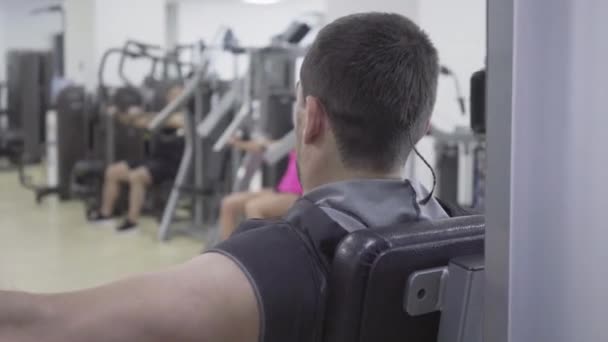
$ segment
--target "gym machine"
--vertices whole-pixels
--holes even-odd
[[[137,159],[142,157],[141,145],[138,151],[123,152],[129,151],[134,133],[132,129],[117,129],[122,126],[117,124],[115,118],[107,112],[110,106],[117,107],[119,112],[127,112],[130,107],[136,106],[143,107],[145,111],[157,112],[166,105],[166,93],[172,86],[184,84],[184,73],[183,68],[189,65],[174,58],[175,51],[162,52],[160,46],[129,40],[121,47],[108,49],[103,55],[98,72],[98,79],[99,85],[97,97],[98,115],[103,117],[105,132],[105,162],[109,164],[117,160],[128,159]],[[143,85],[138,87],[126,74],[128,62],[136,60],[146,60],[150,62],[151,66],[150,70],[144,81]],[[124,85],[113,89],[108,85],[105,79],[106,67],[110,58],[115,55],[119,57],[118,70],[118,75]],[[169,68],[175,66],[177,77],[170,78]],[[162,64],[160,78],[158,74],[158,64]]]
[[[437,156],[438,197],[450,203],[457,203],[461,206],[471,208],[476,211],[484,211],[484,204],[486,157],[485,129],[483,119],[485,110],[484,103],[485,82],[479,84],[482,80],[479,71],[471,79],[471,98],[470,102],[471,114],[471,122],[470,127],[457,127],[451,132],[446,132],[432,125],[429,135],[433,137]],[[459,83],[453,72],[446,67],[442,65],[441,74],[454,78],[458,103],[462,114],[467,113]]]
[[[17,166],[20,182],[25,188],[34,191],[37,203],[49,194],[58,194],[62,200],[69,199],[68,183],[67,177],[60,177],[71,172],[63,170],[60,162],[83,157],[77,151],[75,156],[73,150],[78,150],[85,145],[78,136],[82,133],[82,125],[78,125],[79,115],[74,116],[69,112],[65,116],[57,115],[58,104],[64,101],[63,90],[69,84],[61,79],[61,63],[56,60],[61,57],[61,37],[57,37],[55,50],[51,52],[21,51],[13,51],[9,53],[8,76],[8,101],[7,116],[8,126],[3,135],[12,137],[12,146],[20,146],[19,153],[13,153],[12,161]],[[41,161],[45,154],[48,166],[57,165],[48,175],[49,181],[46,185],[34,184],[25,171],[25,164]],[[64,144],[59,144],[57,139],[63,139]],[[81,106],[77,101],[76,107]]]
[[[84,184],[95,183],[94,188],[101,187],[100,182],[97,178],[102,177],[105,163],[115,157],[115,149],[127,156],[134,153],[142,155],[144,150],[143,144],[134,144],[134,132],[128,129],[120,130],[120,134],[116,134],[114,119],[106,115],[108,101],[120,108],[127,108],[132,105],[141,105],[143,101],[141,96],[136,90],[127,87],[119,88],[113,91],[105,84],[104,76],[106,67],[109,57],[115,54],[125,55],[127,51],[123,49],[118,48],[108,50],[103,57],[98,70],[99,87],[96,95],[88,94],[82,86],[71,85],[66,87],[58,94],[56,105],[49,118],[55,118],[55,123],[48,133],[54,137],[57,170],[52,172],[56,173],[56,180],[47,186],[35,188],[38,203],[45,197],[56,193],[61,199],[66,200],[74,196],[86,199],[96,191]],[[116,149],[115,145],[121,136],[123,148]],[[121,75],[124,70],[118,70]]]
[[[474,151],[474,167],[473,200],[474,198],[473,207],[476,208],[485,209],[486,195],[485,197],[486,187],[487,159],[486,135],[486,70],[482,69],[474,73],[471,78],[471,97],[470,101],[471,105],[471,127],[475,135],[479,137],[480,143]]]
[[[484,297],[484,252],[485,222],[483,216],[468,216],[429,222],[399,224],[389,227],[375,228],[372,235],[369,230],[356,231],[343,239],[337,249],[333,260],[324,330],[324,342],[351,341],[373,342],[378,341],[393,342],[408,341],[431,342],[482,342],[482,332]]]
[[[230,184],[228,154],[223,151],[212,151],[213,142],[230,121],[237,99],[236,90],[240,81],[236,80],[230,88],[222,81],[213,76],[211,72],[213,64],[213,50],[228,50],[225,43],[229,40],[230,31],[222,33],[220,44],[212,46],[201,46],[200,61],[194,69],[192,78],[187,82],[181,95],[168,105],[153,119],[148,128],[153,132],[158,131],[173,114],[181,109],[185,124],[185,149],[175,181],[161,219],[158,236],[161,241],[168,240],[171,232],[179,232],[209,241],[214,240],[215,231],[202,229],[206,226],[206,221],[215,211],[222,194],[227,192],[226,184]],[[190,217],[179,226],[175,224],[178,219],[177,214],[181,200],[185,196],[191,197]],[[196,133],[196,127],[200,124],[207,126],[209,134],[201,139]]]
[[[303,55],[304,49],[296,46],[312,28],[308,25],[294,22],[287,31],[273,38],[273,45],[265,48],[247,48],[239,46],[231,30],[223,30],[218,36],[221,50],[230,52],[234,55],[248,55],[250,66],[244,79],[232,81],[228,90],[221,95],[216,90],[210,107],[201,106],[205,102],[200,98],[200,89],[206,84],[217,84],[208,69],[213,65],[209,46],[205,52],[195,75],[180,98],[168,105],[150,126],[151,130],[157,129],[172,112],[194,99],[194,121],[190,118],[185,122],[195,124],[194,129],[186,134],[188,142],[174,187],[164,212],[159,229],[159,240],[167,240],[172,232],[179,231],[192,235],[201,236],[211,245],[217,238],[214,216],[222,196],[232,191],[248,190],[253,176],[259,169],[265,156],[247,155],[242,158],[241,153],[226,149],[228,141],[239,132],[251,135],[265,135],[272,140],[285,137],[277,146],[295,146],[293,136],[288,133],[292,130],[291,114],[295,90],[295,66],[297,58]],[[190,169],[194,172],[194,188],[200,192],[194,199],[192,218],[186,227],[175,227],[174,223],[180,198],[188,193],[187,180]],[[223,177],[220,188],[210,189],[205,184],[205,180],[209,179],[209,163],[217,163],[217,156],[233,155],[226,164],[234,166],[223,168],[223,173],[235,176]],[[266,173],[266,184],[276,184],[286,165],[286,156],[290,150],[283,147],[274,147],[267,152],[267,159],[275,163],[284,162],[282,170]],[[213,141],[212,149],[205,151],[201,145]],[[231,189],[224,186],[233,182]],[[210,190],[214,191],[213,197]]]
[[[119,124],[116,117],[109,112],[110,107],[116,108],[118,112],[128,112],[129,108],[136,106],[148,111],[156,111],[166,105],[166,94],[172,86],[184,84],[184,73],[189,64],[181,62],[177,57],[182,49],[193,49],[195,45],[181,46],[172,51],[161,51],[160,47],[140,42],[129,40],[121,47],[108,49],[103,55],[98,72],[99,85],[96,98],[92,99],[85,113],[88,117],[87,138],[89,148],[85,159],[74,164],[70,176],[70,190],[79,197],[84,199],[87,212],[98,205],[105,167],[118,160],[143,160],[152,146],[155,139],[148,139],[148,132]],[[150,60],[151,68],[141,87],[137,87],[126,75],[127,65],[131,60]],[[108,60],[114,56],[119,57],[118,76],[124,85],[118,88],[108,87],[105,77]],[[169,71],[174,68],[174,75]]]
[[[24,144],[24,140],[21,134],[8,129],[8,119],[7,117],[8,111],[6,107],[6,84],[0,82],[0,157],[8,161],[8,166],[3,165],[0,169],[11,168],[11,166],[18,165],[21,159],[21,155],[23,154]]]
[[[286,167],[286,162],[285,158],[290,150],[284,147],[293,147],[295,143],[293,136],[289,134],[293,127],[292,116],[293,104],[295,100],[296,68],[297,61],[304,56],[306,49],[298,45],[313,28],[307,24],[296,21],[283,33],[274,37],[271,46],[263,48],[236,48],[243,53],[247,53],[250,59],[250,65],[249,70],[244,80],[245,84],[241,108],[231,124],[214,146],[214,151],[220,151],[226,147],[230,139],[236,135],[247,136],[254,139],[261,136],[271,140],[280,140],[266,157],[251,153],[245,155],[240,162],[232,192],[237,192],[249,190],[254,175],[263,167],[263,185],[272,187],[277,183]],[[206,132],[205,127],[201,126],[198,133],[204,136]],[[280,150],[285,154],[276,154]],[[270,160],[275,161],[269,165]]]
[[[193,51],[202,47],[195,44],[179,45],[170,50],[164,51],[158,46],[137,41],[129,40],[123,45],[119,66],[119,76],[126,86],[133,89],[138,89],[142,96],[145,110],[151,112],[157,112],[163,109],[167,104],[165,96],[169,89],[175,85],[183,85],[187,74],[192,72],[194,66],[190,63],[181,62],[180,57],[183,51]],[[150,61],[150,69],[141,86],[135,85],[126,75],[125,71],[128,60],[141,60],[144,59]]]
[[[45,139],[45,117],[47,109],[50,104],[51,86],[51,81],[54,73],[53,68],[53,54],[49,51],[14,50],[7,53],[7,106],[8,130],[21,134],[24,140],[23,162],[34,163],[41,161],[43,155]]]
[[[5,86],[6,94],[2,94],[5,105],[3,116],[5,121],[0,125],[3,136],[11,136],[10,140],[14,142],[21,140],[18,145],[22,145],[18,155],[13,155],[19,159],[12,158],[14,163],[36,163],[42,160],[45,148],[46,138],[46,116],[47,110],[52,104],[54,81],[63,76],[64,42],[63,36],[64,28],[64,14],[62,6],[58,5],[36,8],[30,11],[30,15],[60,14],[62,21],[62,26],[57,33],[52,35],[51,49],[47,50],[17,49],[9,51],[6,56],[7,77]],[[22,184],[30,187],[29,184]]]
[[[483,159],[485,148],[485,143],[480,135],[476,134],[467,127],[457,127],[453,132],[445,132],[434,126],[431,129],[430,134],[434,139],[437,158],[438,197],[451,203],[457,203],[461,206],[483,210],[482,202],[478,197],[474,196],[474,187],[478,180],[482,175]]]

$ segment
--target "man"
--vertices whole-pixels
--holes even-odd
[[[144,205],[147,188],[153,185],[159,185],[166,181],[173,180],[176,176],[183,153],[185,142],[183,138],[177,135],[177,131],[183,127],[182,113],[175,113],[170,117],[163,130],[156,134],[154,147],[149,158],[141,162],[137,161],[120,161],[110,165],[106,168],[102,192],[101,207],[87,214],[91,222],[101,222],[112,219],[116,203],[119,197],[121,184],[125,183],[129,185],[129,206],[126,219],[115,229],[119,232],[126,232],[136,229]],[[144,130],[154,117],[155,113],[144,113],[140,107],[130,108],[129,113],[117,114],[120,122],[126,125],[130,125]],[[167,95],[167,101],[170,102],[177,98],[182,91],[181,87],[171,87]]]
[[[435,97],[439,67],[437,53],[429,39],[413,22],[399,15],[371,13],[346,17],[333,22],[320,32],[303,63],[295,113],[297,152],[304,198],[345,229],[368,229],[394,223],[447,217],[435,200],[423,201],[427,193],[410,182],[400,180],[401,169],[413,146],[427,131]],[[41,296],[16,293],[0,293],[0,341],[311,341],[317,339],[309,334],[321,324],[323,303],[308,300],[321,289],[308,286],[316,270],[303,236],[279,223],[271,223],[248,231],[245,226],[226,242],[190,262],[164,272],[141,276],[99,288],[75,293]]]

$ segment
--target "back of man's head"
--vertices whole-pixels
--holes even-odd
[[[425,134],[435,101],[439,69],[437,52],[427,35],[412,21],[398,14],[376,13],[367,13],[343,17],[326,26],[319,34],[306,57],[301,70],[301,84],[304,97],[313,96],[319,99],[327,113],[342,162],[347,168],[377,172],[390,172],[403,165],[412,147],[411,142],[415,143]]]

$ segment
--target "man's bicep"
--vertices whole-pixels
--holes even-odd
[[[141,276],[93,290],[86,291],[73,295],[64,295],[55,297],[60,307],[66,308],[66,334],[69,341],[81,341],[83,337],[88,337],[87,341],[94,341],[96,336],[101,341],[199,341],[237,341],[249,342],[258,341],[259,319],[256,297],[248,280],[236,264],[226,257],[209,252],[185,264],[163,272]]]
[[[191,285],[190,293],[201,301],[190,308],[195,312],[202,312],[198,321],[195,319],[190,322],[196,330],[202,327],[200,335],[207,338],[202,340],[211,341],[258,342],[260,319],[257,299],[252,285],[247,277],[236,263],[226,256],[216,253],[207,253],[185,264],[179,272]],[[183,304],[189,301],[186,297]]]
[[[324,285],[322,272],[315,254],[305,235],[300,233],[285,222],[253,221],[245,222],[229,239],[214,247],[211,251],[225,255],[235,261],[251,281],[254,293],[259,303],[260,339],[265,342],[284,341],[309,341],[315,338],[319,325],[317,321],[324,314],[321,295]]]

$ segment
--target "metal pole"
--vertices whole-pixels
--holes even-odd
[[[116,143],[115,139],[115,118],[113,113],[111,114],[107,111],[108,107],[104,104],[102,108],[102,112],[106,117],[106,164],[108,165],[112,164],[115,160],[115,147]]]
[[[191,116],[188,111],[183,111],[184,121],[186,123],[185,138],[185,147],[184,152],[176,178],[167,204],[165,208],[159,229],[158,236],[159,240],[164,241],[168,240],[171,227],[175,213],[181,194],[183,186],[186,184],[191,166],[193,155],[193,135],[189,128],[193,127]]]
[[[204,176],[203,153],[203,141],[196,133],[196,125],[202,122],[205,110],[205,101],[203,97],[204,95],[200,87],[195,94],[195,105],[194,122],[188,128],[193,142],[194,174],[194,181],[196,190],[201,190],[205,187]],[[204,221],[204,198],[199,194],[195,193],[194,196],[193,221],[194,228],[202,228]]]
[[[487,124],[488,164],[486,220],[486,232],[485,259],[486,267],[484,340],[490,342],[509,342],[509,281],[510,271],[509,267],[511,228],[511,142],[513,78],[514,0],[488,0],[488,33],[487,37],[488,43]]]
[[[608,235],[606,212],[608,153],[606,154],[608,118],[606,107],[606,76],[608,72],[608,41],[605,36],[608,31],[608,2],[601,0],[578,1],[572,0],[515,0],[513,17],[516,21],[513,38],[512,106],[510,182],[509,279],[509,338],[511,342],[528,341],[570,342],[575,341],[606,341],[606,318],[608,314],[608,298],[606,294],[608,250],[606,246]],[[496,146],[489,140],[489,159],[508,157],[504,155],[495,156]],[[493,181],[497,181],[495,169],[491,169]],[[493,71],[491,67],[488,76],[492,85]]]

